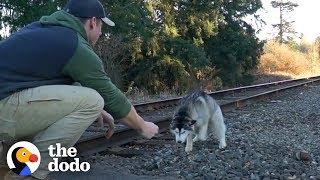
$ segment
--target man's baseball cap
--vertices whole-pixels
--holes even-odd
[[[97,0],[69,0],[63,9],[67,12],[77,17],[85,18],[89,18],[94,17],[99,18],[108,25],[111,26],[115,26],[115,23],[106,17],[106,14],[102,4]]]

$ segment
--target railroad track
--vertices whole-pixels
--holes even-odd
[[[207,93],[216,99],[224,112],[229,111],[235,108],[240,108],[244,106],[258,101],[270,96],[275,95],[282,91],[318,82],[320,81],[320,76],[309,78],[304,78],[300,79],[279,81],[275,82],[229,89]],[[107,140],[104,136],[105,130],[99,129],[95,123],[91,126],[90,126],[84,134],[76,144],[78,151],[82,155],[87,155],[103,151],[111,147],[118,146],[134,141],[139,137],[139,134],[134,130],[119,124],[116,125],[115,132],[111,139]],[[154,122],[159,126],[160,132],[166,131],[175,108],[178,105],[179,101],[182,97],[175,98],[147,103],[143,103],[134,105],[139,114],[146,120]]]

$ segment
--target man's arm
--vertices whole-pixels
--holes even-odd
[[[134,107],[132,105],[129,113],[126,117],[122,118],[122,123],[138,131],[140,134],[149,139],[153,137],[156,133],[157,134],[159,129],[158,126],[151,122],[144,121],[142,117],[138,115]],[[101,124],[103,128],[103,126],[104,122],[108,124],[109,128],[107,132],[106,133],[106,138],[108,139],[113,135],[114,131],[114,121],[111,115],[107,113],[104,109],[100,117],[97,119],[100,125]]]
[[[131,108],[131,104],[129,100],[125,96],[111,81],[104,70],[102,61],[100,59],[93,51],[89,46],[85,46],[85,44],[81,44],[77,49],[74,55],[64,67],[62,72],[67,76],[71,77],[74,81],[79,82],[82,86],[91,88],[97,91],[103,98],[105,102],[105,110],[112,115],[115,120],[124,118],[129,112]]]
[[[79,46],[76,52],[73,57],[65,66],[63,72],[70,77],[84,86],[94,89],[104,98],[105,102],[105,110],[109,113],[116,119],[122,119],[122,122],[127,125],[136,130],[141,134],[147,138],[151,138],[157,133],[159,128],[154,123],[145,121],[139,116],[134,108],[129,101],[121,91],[113,84],[104,71],[103,67],[102,62],[98,56],[94,53],[90,47],[83,46]]]
[[[142,117],[138,115],[134,107],[132,105],[129,113],[126,117],[122,118],[122,123],[138,131],[140,134],[149,139],[153,137],[154,135],[158,133],[159,129],[159,127],[153,123],[151,122],[145,121]]]

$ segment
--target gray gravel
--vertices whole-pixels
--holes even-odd
[[[224,114],[225,116],[227,128],[227,148],[224,150],[218,150],[218,141],[214,139],[196,143],[192,153],[188,154],[184,152],[184,146],[173,143],[154,145],[139,145],[125,146],[130,149],[141,150],[146,153],[129,158],[112,155],[95,155],[88,160],[94,165],[107,168],[112,167],[124,172],[139,175],[153,176],[166,178],[167,177],[183,179],[277,179],[320,179],[320,101],[320,86],[307,86],[296,89],[287,91],[274,98],[230,112]]]

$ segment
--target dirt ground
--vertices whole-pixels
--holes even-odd
[[[122,147],[131,150],[141,152],[131,157],[125,157],[107,154],[102,155],[98,154],[89,158],[90,163],[95,166],[106,169],[110,168],[119,170],[121,172],[141,176],[164,179],[170,178],[179,179],[299,179],[320,179],[320,100],[320,85],[310,85],[281,93],[278,97],[266,100],[239,110],[235,110],[224,114],[227,127],[227,141],[228,147],[224,150],[218,150],[218,141],[212,138],[206,141],[196,143],[192,153],[188,153],[184,152],[184,145],[173,142],[173,138],[166,143],[162,143],[149,145],[129,145]]]

